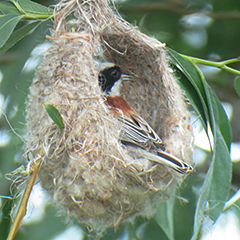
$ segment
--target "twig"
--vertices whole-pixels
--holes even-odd
[[[206,65],[216,67],[229,72],[240,76],[240,71],[232,68],[226,65],[233,63],[238,62],[240,62],[240,57],[231,59],[218,62],[212,61],[207,60],[194,57],[189,56],[182,54],[180,54],[183,58],[190,62]]]
[[[27,209],[27,204],[35,181],[41,161],[39,160],[40,161],[36,161],[34,165],[31,169],[30,171],[31,171],[29,179],[26,187],[20,204],[17,212],[16,217],[10,230],[7,240],[13,240],[19,228],[23,218],[25,216]]]

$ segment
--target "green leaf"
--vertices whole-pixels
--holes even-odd
[[[5,2],[0,3],[0,9],[5,15],[10,14],[15,14],[22,15],[20,11],[19,13],[19,11],[14,4],[8,1],[3,1]]]
[[[196,65],[185,60],[179,54],[172,50],[169,50],[171,57],[175,60],[175,64],[179,69],[186,76],[188,83],[182,83],[182,85],[186,91],[186,93],[194,107],[197,113],[200,113],[202,118],[204,121],[206,126],[210,125],[214,140],[213,157],[200,192],[195,213],[193,234],[191,240],[195,240],[198,239],[199,233],[201,228],[202,222],[206,216],[210,217],[214,222],[217,219],[222,210],[227,199],[230,187],[231,173],[231,160],[229,155],[229,151],[231,140],[231,134],[229,122],[225,112],[219,100],[216,95],[207,83],[203,75]]]
[[[221,212],[228,197],[231,181],[231,161],[229,153],[230,146],[231,140],[231,134],[230,125],[224,110],[219,100],[216,95],[213,91],[207,84],[204,78],[202,83],[204,83],[208,100],[208,103],[211,122],[211,128],[213,133],[214,139],[214,146],[213,157],[211,165],[213,165],[212,174],[212,179],[210,187],[207,183],[208,187],[209,195],[207,200],[208,202],[208,215],[214,222]]]
[[[14,14],[11,14],[4,16],[0,18],[0,47],[2,47],[6,42],[13,31],[18,22],[20,21],[23,16],[21,15]]]
[[[203,75],[201,75],[205,90],[207,98],[207,105],[209,110],[210,120],[211,129],[214,137],[214,141],[213,158],[201,189],[199,197],[195,214],[193,235],[191,240],[195,240],[198,239],[199,234],[201,227],[202,222],[206,216],[210,217],[214,221],[216,220],[221,212],[228,197],[231,181],[231,160],[229,154],[229,150],[231,139],[231,135],[229,123],[226,115],[223,109],[219,100],[211,88],[209,87],[204,78]],[[226,134],[224,138],[222,134]]]
[[[140,232],[139,236],[135,234],[135,236],[128,236],[128,239],[130,240],[134,239],[139,240],[165,240],[167,239],[166,235],[162,229],[154,219],[151,219],[147,221],[145,225],[144,223],[142,234],[140,230],[139,234]],[[111,239],[117,239],[115,238],[111,237],[113,238]],[[138,235],[138,230],[137,233]]]
[[[240,96],[240,77],[239,76],[235,78],[234,85],[236,91],[239,96]]]
[[[42,23],[42,21],[37,21],[30,23],[19,29],[13,32],[6,42],[0,49],[0,56],[2,55],[9,49],[24,37],[29,34],[31,30],[38,26],[38,25]]]
[[[205,178],[204,183],[200,191],[200,195],[197,204],[194,221],[194,232],[191,240],[195,240],[198,239],[199,231],[200,231],[202,222],[206,216],[209,216],[214,222],[221,212],[224,206],[224,204],[227,199],[229,191],[231,181],[231,164],[229,155],[227,152],[228,149],[220,133],[218,132],[215,143],[214,155],[209,169]]]
[[[43,104],[44,107],[46,111],[50,117],[54,122],[54,124],[55,122],[61,131],[62,131],[63,127],[63,120],[61,114],[59,112],[53,105],[49,104]]]
[[[208,109],[210,126],[214,137],[216,137],[216,130],[220,130],[221,134],[224,139],[225,143],[228,147],[228,151],[230,150],[231,138],[232,138],[231,134],[231,130],[229,121],[224,109],[220,101],[214,92],[209,86],[206,81],[203,74],[202,73],[198,67],[194,64],[196,70],[199,74],[199,75],[202,80],[206,95],[206,104]],[[217,109],[219,111],[214,111]]]
[[[176,52],[168,48],[170,55],[175,62],[173,62],[179,70],[183,72],[186,77],[188,81],[181,79],[180,82],[182,86],[186,91],[186,94],[195,110],[197,114],[201,116],[206,131],[207,133],[207,125],[209,121],[212,129],[214,124],[213,119],[212,111],[210,108],[211,104],[210,95],[208,88],[211,90],[208,85],[202,73],[194,63],[190,63],[183,58]],[[217,105],[219,112],[221,120],[217,125],[218,125],[226,143],[230,150],[231,136],[231,131],[229,121],[223,108],[220,102],[217,97],[213,91],[210,93],[215,95],[215,100],[217,101]],[[215,118],[216,121],[219,118]]]
[[[157,206],[157,211],[154,217],[154,218],[160,227],[162,228],[169,240],[174,240],[174,236],[173,221],[173,210],[175,199],[174,197],[169,198],[167,201],[162,203]]]
[[[217,118],[215,118],[215,123],[216,121],[217,126],[221,133],[228,148],[228,151],[230,151],[230,147],[232,140],[232,136],[231,129],[230,125],[229,120],[225,111],[222,105],[214,91],[209,87],[209,91],[212,98],[212,102],[215,102],[215,107],[219,111],[214,114],[217,115]]]
[[[40,18],[47,18],[53,14],[53,10],[51,8],[47,7],[44,6],[32,1],[26,0],[10,0],[16,7],[19,11],[25,15],[25,17],[30,18],[35,18],[33,19]]]
[[[207,122],[209,118],[208,114],[208,110],[206,104],[206,96],[204,87],[200,77],[195,68],[192,64],[187,61],[182,57],[175,51],[169,48],[167,48],[169,54],[170,54],[173,64],[185,75],[187,79],[186,80],[182,79],[180,80],[182,85],[186,91],[186,94],[190,101],[193,107],[196,112],[201,118],[205,130],[207,130]]]

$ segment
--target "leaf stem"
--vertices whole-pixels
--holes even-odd
[[[182,54],[180,54],[183,58],[190,62],[206,65],[216,67],[229,72],[240,76],[240,71],[225,65],[237,62],[240,62],[240,57],[231,59],[218,62],[212,61],[207,60],[194,57],[189,56]]]
[[[26,13],[21,7],[17,1],[13,0],[11,2],[15,5],[19,12],[23,14],[27,14]]]
[[[50,17],[54,17],[53,16],[52,14],[31,14],[25,13],[23,18],[26,19],[46,19]]]

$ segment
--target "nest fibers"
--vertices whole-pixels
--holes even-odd
[[[94,61],[100,46],[101,53],[105,60],[118,64],[124,72],[135,76],[136,80],[126,81],[121,90],[123,96],[155,130],[163,140],[167,151],[189,163],[192,155],[192,134],[189,125],[189,115],[180,89],[168,66],[163,44],[152,38],[146,36],[116,15],[108,5],[108,0],[70,0],[59,3],[55,9],[55,18],[53,44],[39,66],[32,84],[27,101],[26,116],[27,129],[26,144],[26,152],[30,154],[31,160],[29,165],[40,158],[42,162],[39,172],[39,177],[42,185],[52,197],[54,202],[59,205],[65,210],[67,216],[73,216],[93,229],[102,231],[111,225],[117,226],[121,220],[128,219],[138,214],[149,217],[154,213],[153,205],[168,198],[174,191],[175,187],[182,182],[184,176],[160,164],[154,166],[145,159],[135,159],[118,141],[119,130],[118,122],[108,110],[105,105],[98,83],[98,74]],[[53,104],[58,110],[63,118],[64,126],[62,133],[43,108],[44,103]]]

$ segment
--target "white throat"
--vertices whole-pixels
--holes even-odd
[[[116,95],[120,95],[120,91],[122,84],[122,82],[120,78],[119,80],[115,82],[111,89],[110,94],[111,95],[115,96]]]

